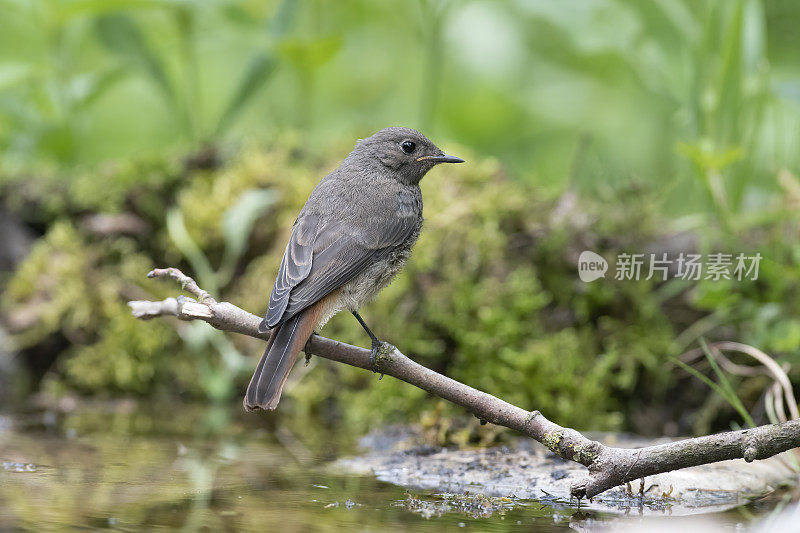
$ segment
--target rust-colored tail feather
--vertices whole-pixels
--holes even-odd
[[[319,318],[319,305],[314,305],[291,318],[273,330],[268,341],[266,349],[260,360],[248,387],[243,403],[246,411],[252,411],[257,409],[274,410],[278,405],[284,385],[299,353],[303,348],[313,332]]]

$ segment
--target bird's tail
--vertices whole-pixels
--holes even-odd
[[[295,361],[313,332],[320,314],[312,307],[294,316],[272,330],[266,349],[259,362],[249,385],[243,402],[245,410],[252,411],[257,409],[274,410],[278,405],[284,385]]]

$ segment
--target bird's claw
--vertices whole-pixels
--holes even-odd
[[[378,373],[377,366],[377,357],[379,353],[383,350],[387,350],[391,348],[389,344],[376,339],[372,341],[370,355],[370,365],[373,372]],[[379,381],[383,378],[384,374],[380,372]]]

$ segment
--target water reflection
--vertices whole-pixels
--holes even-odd
[[[333,472],[327,466],[331,459],[355,452],[354,435],[285,417],[239,415],[235,408],[181,407],[139,409],[133,404],[100,405],[58,411],[33,412],[0,418],[0,530],[20,529],[29,530],[86,528],[131,531],[161,527],[173,529],[223,531],[268,531],[383,530],[396,527],[427,531],[475,529],[482,531],[551,531],[604,529],[619,518],[547,501],[523,501],[505,498],[490,498],[477,494],[456,495],[409,490],[362,476]],[[756,505],[716,518],[731,527],[769,509],[756,510]]]
[[[507,531],[537,522],[546,529],[567,530],[569,513],[559,516],[564,524],[553,523],[553,509],[505,504],[494,511],[479,513],[447,497],[423,493],[412,496],[404,489],[377,481],[371,476],[356,476],[332,473],[324,467],[333,456],[352,449],[352,438],[324,430],[299,435],[288,422],[276,429],[269,418],[230,419],[226,409],[185,408],[150,412],[118,406],[82,407],[68,414],[31,413],[10,417],[0,431],[0,459],[4,467],[0,474],[0,530],[17,529],[105,528],[127,530],[158,527],[179,528],[190,530],[263,531],[279,527],[285,531],[341,529],[361,530],[411,526],[423,530],[460,529],[473,524],[483,530]],[[436,512],[421,512],[426,504]]]

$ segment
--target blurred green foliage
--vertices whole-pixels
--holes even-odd
[[[499,157],[514,176],[556,192],[568,184],[589,191],[636,177],[657,186],[663,197],[659,205],[682,215],[713,206],[740,215],[765,204],[769,194],[777,192],[776,171],[798,167],[800,75],[795,58],[796,32],[784,23],[800,15],[800,7],[788,0],[598,0],[463,2],[419,0],[401,5],[361,0],[325,2],[311,0],[225,1],[117,0],[110,2],[70,0],[2,0],[0,27],[0,147],[6,167],[26,166],[33,160],[80,166],[166,146],[190,148],[210,139],[272,138],[289,130],[302,132],[303,146],[315,151],[348,145],[350,140],[394,123],[415,126],[434,137],[456,140],[480,155]]]
[[[210,292],[258,314],[263,311],[293,218],[318,179],[338,162],[356,139],[388,125],[416,126],[470,164],[434,171],[423,183],[427,224],[407,270],[363,313],[377,333],[426,365],[522,406],[539,409],[565,425],[661,432],[669,419],[700,433],[738,415],[668,363],[699,338],[737,338],[799,367],[798,263],[800,92],[796,30],[785,22],[800,15],[800,5],[786,0],[448,2],[293,1],[57,0],[0,0],[0,213],[9,212],[41,237],[15,273],[3,274],[0,313],[19,349],[32,350],[56,338],[67,346],[44,377],[44,390],[226,400],[239,396],[262,344],[216,332],[202,324],[134,321],[124,301],[172,296],[176,287],[142,278],[152,266],[180,266]],[[364,428],[375,420],[420,419],[446,437],[443,411],[422,392],[351,368],[313,361],[311,370],[295,369],[281,411]],[[681,249],[759,252],[764,256],[758,282],[579,282],[574,271],[578,253],[589,248],[612,260],[618,252]],[[327,335],[363,345],[364,337],[354,320],[339,316],[325,329]],[[758,388],[739,388],[748,409],[758,403]],[[132,227],[102,228],[98,216],[127,221]],[[701,412],[689,420],[678,405],[695,405]]]

